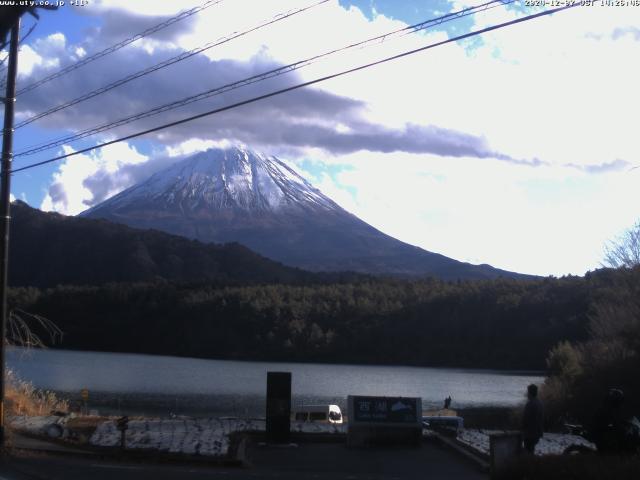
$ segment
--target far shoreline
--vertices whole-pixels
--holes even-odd
[[[373,367],[430,369],[447,370],[453,372],[484,373],[509,375],[546,377],[547,373],[545,370],[527,369],[516,369],[484,367],[477,368],[462,366],[407,364],[397,363],[397,364],[366,362],[322,361],[280,360],[268,360],[257,358],[244,358],[240,359],[212,357],[197,357],[185,355],[121,351],[110,351],[77,349],[50,347],[46,348],[30,347],[29,348],[9,346],[6,351],[22,351],[26,356],[31,351],[52,351],[64,353],[80,353],[114,355],[123,355],[185,359],[197,361],[211,361],[235,363],[257,363],[281,365],[291,364],[298,365],[314,365]]]
[[[210,395],[137,394],[117,392],[91,392],[86,406],[86,413],[94,412],[101,416],[118,416],[127,415],[133,417],[158,418],[215,418],[236,417],[245,419],[266,417],[265,396],[255,395],[220,396]],[[456,415],[463,418],[465,428],[500,430],[518,428],[517,414],[524,406],[525,398],[520,405],[466,405],[458,407],[454,404],[452,408]],[[72,411],[80,412],[85,406],[79,392],[70,392],[49,390],[60,398],[68,401]],[[346,412],[346,398],[338,400],[328,398],[317,401],[319,403],[337,403]],[[423,414],[430,410],[438,409],[442,406],[434,403],[424,403]],[[295,394],[292,399],[292,410],[298,403]]]

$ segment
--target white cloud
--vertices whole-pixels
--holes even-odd
[[[95,0],[90,7],[100,13],[113,10],[120,10],[145,16],[172,16],[180,11],[185,11],[202,4],[202,0],[193,0],[165,1],[159,2],[155,0],[137,0],[133,2],[125,0]]]
[[[410,243],[457,259],[474,263],[488,263],[505,269],[543,275],[582,274],[600,264],[603,241],[631,224],[640,216],[640,208],[635,199],[640,172],[621,171],[595,176],[566,168],[561,175],[556,169],[540,168],[536,169],[494,161],[479,162],[471,158],[453,159],[422,155],[394,154],[392,162],[385,154],[358,153],[336,159],[327,156],[327,166],[345,165],[344,169],[332,176],[328,174],[329,168],[323,170],[319,162],[306,166],[305,175],[318,186],[343,207],[386,233]]]
[[[486,140],[491,149],[518,159],[540,159],[546,166],[536,168],[494,161],[489,158],[453,158],[446,156],[361,152],[332,157],[319,144],[287,143],[289,125],[282,110],[265,109],[264,117],[238,112],[237,117],[252,116],[242,131],[260,140],[260,147],[286,150],[290,145],[289,157],[296,162],[302,146],[308,158],[349,167],[332,176],[322,169],[316,184],[338,202],[373,225],[405,241],[463,260],[473,260],[527,273],[580,273],[597,265],[603,242],[640,216],[634,196],[640,170],[624,170],[587,174],[587,167],[636,164],[640,155],[635,129],[640,100],[634,89],[640,82],[640,71],[632,60],[640,55],[640,42],[634,28],[640,21],[640,8],[577,8],[482,35],[480,44],[449,44],[322,84],[323,91],[364,102],[361,119],[389,129],[403,129],[407,124],[434,126]],[[336,0],[209,51],[209,60],[277,61],[287,63],[403,26],[379,13],[370,21],[357,8],[343,9]],[[277,13],[302,6],[297,0],[277,2],[224,2],[203,12],[172,37],[135,43],[131,48],[147,51],[151,61],[159,48],[189,49],[235,31],[241,31]],[[122,166],[135,164],[93,157],[64,163],[54,177],[53,186],[60,185],[65,195],[48,194],[42,205],[68,213],[83,210],[97,192],[82,184],[89,178],[124,175]],[[444,31],[410,35],[300,70],[301,79],[308,79],[444,39]],[[188,125],[181,136],[165,132],[163,154],[179,156],[239,138],[231,126],[236,117],[228,116],[223,121]],[[103,11],[117,9],[141,15],[168,15],[199,2],[120,2],[100,2]],[[44,43],[25,48],[23,76],[57,58],[54,53],[65,46],[59,37],[51,37]],[[340,134],[357,133],[357,125],[333,116],[313,118],[311,114],[295,120],[325,126]],[[524,14],[500,8],[476,15],[474,29],[509,20]],[[179,79],[188,67],[179,65],[166,78]],[[187,78],[193,83],[218,81],[213,75]],[[267,126],[274,134],[258,138],[259,122]],[[109,183],[109,193],[124,187],[125,180]],[[136,97],[135,109],[145,108],[146,97]]]
[[[227,148],[232,144],[225,140],[219,142],[212,140],[205,140],[198,138],[192,138],[176,145],[167,146],[166,150],[169,157],[177,157],[191,154],[206,150],[214,147],[221,148]]]
[[[18,67],[18,76],[29,76],[35,67],[43,63],[43,58],[39,55],[28,45],[24,45],[20,50],[20,53]]]
[[[473,49],[457,44],[444,46],[323,84],[322,88],[332,93],[365,101],[368,106],[368,119],[391,128],[401,128],[408,123],[436,126],[484,137],[494,150],[525,159],[537,158],[557,165],[572,164],[598,165],[619,160],[632,161],[637,152],[633,131],[633,117],[640,106],[640,99],[628,92],[640,79],[640,73],[628,59],[638,57],[640,45],[633,35],[614,35],[615,31],[633,26],[640,17],[640,8],[578,8],[485,34],[481,37],[483,46]],[[213,49],[205,54],[211,59],[249,60],[259,57],[287,63],[405,26],[379,13],[371,20],[355,7],[345,9],[335,0]],[[238,1],[220,4],[200,12],[173,40],[173,46],[188,49],[231,33],[241,31],[273,16],[303,6],[299,1],[288,0],[277,3]],[[357,51],[300,71],[303,80],[447,38],[443,31],[408,35],[396,41],[385,40],[375,47]],[[97,5],[103,11],[122,10],[139,15],[168,15],[193,6],[182,2],[164,2],[148,5],[144,2],[110,2]],[[473,16],[477,28],[525,15],[512,9],[495,8]],[[152,53],[156,40],[136,42],[132,46]],[[468,1],[454,2],[453,9],[469,6]],[[326,35],[326,25],[332,25],[332,35]]]
[[[27,44],[20,46],[18,65],[18,78],[28,77],[33,74],[35,70],[44,69],[52,69],[60,67],[59,56],[65,53],[66,45],[66,38],[63,33],[58,32],[37,40],[31,45]]]
[[[60,32],[56,32],[46,37],[46,42],[49,44],[50,48],[57,49],[64,49],[66,46],[66,38],[64,34]]]
[[[92,192],[83,185],[84,179],[96,173],[98,169],[98,165],[90,155],[76,155],[78,156],[68,158],[59,166],[58,171],[54,173],[52,182],[42,202],[40,208],[45,211],[54,211],[69,215],[74,215],[86,209],[85,202],[90,201],[93,196]],[[64,153],[68,154],[74,151],[69,147],[64,147]]]
[[[87,154],[79,154],[65,159],[54,174],[40,207],[43,211],[54,211],[68,215],[75,215],[87,209],[95,200],[96,195],[102,195],[104,199],[114,195],[129,185],[113,188],[113,182],[104,182],[107,191],[102,191],[103,184],[96,182],[87,185],[87,180],[105,177],[117,176],[119,171],[126,165],[138,165],[147,161],[148,157],[140,153],[133,147],[125,143],[111,145]],[[65,155],[75,151],[67,146],[63,148]]]

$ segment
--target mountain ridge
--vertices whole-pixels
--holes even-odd
[[[449,258],[400,241],[378,230],[342,208],[276,157],[269,157],[244,148],[235,147],[228,149],[210,149],[179,161],[109,199],[81,213],[80,217],[101,218],[139,228],[152,228],[204,242],[223,243],[238,242],[266,257],[290,266],[312,271],[350,271],[372,274],[411,276],[433,276],[447,280],[464,279],[482,279],[502,277],[533,278],[529,276],[494,268],[488,265],[474,265]]]
[[[59,284],[86,285],[98,285],[114,282],[145,282],[154,281],[205,282],[229,285],[265,283],[293,283],[324,280],[316,275],[270,260],[237,243],[223,244],[207,244],[159,231],[137,229],[100,219],[81,218],[37,210],[17,199],[12,205],[12,222],[9,270],[10,286],[52,287]]]

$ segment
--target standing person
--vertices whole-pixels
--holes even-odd
[[[543,410],[542,405],[537,396],[538,392],[538,387],[534,384],[527,386],[527,394],[528,400],[524,409],[522,423],[522,432],[525,450],[530,453],[534,454],[536,445],[543,434]]]
[[[622,390],[615,388],[610,388],[601,406],[597,411],[594,417],[590,431],[590,440],[595,443],[598,451],[604,453],[616,453],[622,451],[625,445],[622,410],[624,398],[624,394]]]

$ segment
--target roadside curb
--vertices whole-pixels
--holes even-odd
[[[247,455],[247,443],[249,440],[247,436],[243,436],[238,443],[237,448],[235,453],[235,457],[238,462],[240,462],[240,466],[247,467],[251,467],[252,464]]]
[[[473,463],[478,467],[480,471],[484,473],[490,470],[490,463],[479,454],[474,452],[473,452],[454,438],[449,438],[439,434],[432,437],[443,447],[451,449],[469,461]]]
[[[63,442],[31,435],[20,434],[23,438],[34,440],[41,444],[28,446],[25,441],[21,446],[19,443],[11,447],[11,451],[18,452],[42,453],[49,455],[107,459],[118,461],[138,461],[142,462],[151,461],[155,463],[174,463],[205,464],[213,466],[240,467],[245,465],[246,459],[238,457],[241,452],[242,457],[246,457],[245,448],[241,442],[232,454],[226,457],[218,457],[156,451],[134,450],[135,449],[125,450],[115,447],[91,447],[70,445]]]
[[[252,462],[248,455],[248,443],[264,436],[264,432],[239,432],[231,437],[232,441],[227,456],[219,457],[138,449],[129,449],[123,450],[118,447],[102,447],[83,445],[74,445],[58,439],[43,437],[25,432],[16,432],[16,440],[12,450],[16,452],[36,452],[51,455],[107,459],[119,461],[138,461],[142,462],[167,463],[205,464],[213,466],[236,467],[252,467]],[[299,443],[311,442],[328,443],[345,442],[345,435],[334,434],[292,432],[292,439]],[[28,445],[30,440],[34,441],[32,445]]]

